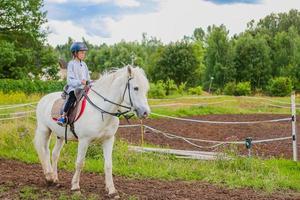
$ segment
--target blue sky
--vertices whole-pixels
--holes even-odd
[[[84,28],[88,30],[87,34],[92,35],[98,35],[104,37],[108,37],[111,35],[104,29],[99,28],[104,26],[103,21],[98,20],[98,26],[92,26],[91,23],[92,19],[111,18],[117,20],[121,19],[123,15],[137,14],[139,13],[144,14],[153,12],[157,9],[157,5],[154,1],[150,0],[138,1],[128,1],[131,2],[138,2],[135,4],[128,4],[130,3],[120,5],[113,1],[81,1],[72,0],[68,1],[46,1],[45,9],[48,13],[47,18],[53,20],[58,20],[62,21],[71,20],[75,24]]]
[[[191,35],[195,28],[201,27],[205,30],[208,25],[217,24],[215,25],[225,24],[229,30],[231,35],[243,31],[246,27],[247,22],[253,19],[257,20],[273,12],[286,12],[291,9],[300,9],[300,0],[45,0],[44,10],[47,10],[48,25],[50,32],[48,38],[48,42],[52,45],[62,44],[66,42],[69,36],[76,40],[81,40],[82,37],[95,44],[107,43],[112,44],[122,40],[131,41],[140,40],[144,31],[149,36],[154,36],[166,43],[173,41],[180,40],[185,35]]]

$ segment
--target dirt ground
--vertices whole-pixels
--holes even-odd
[[[222,124],[215,124],[197,123],[164,118],[155,120],[151,119],[144,120],[144,124],[165,132],[174,134],[180,136],[191,138],[224,141],[244,141],[248,137],[252,137],[253,140],[267,139],[291,136],[292,128],[290,121],[272,123],[250,124],[240,124],[236,125]],[[253,144],[250,154],[262,157],[283,157],[288,159],[292,159],[292,140],[284,140],[265,143]],[[170,139],[158,133],[155,133],[150,130],[146,130],[144,137],[144,142],[159,145],[163,147],[167,147],[176,149],[210,151],[224,151],[224,146],[214,149],[208,149],[195,147],[180,139]],[[275,119],[286,118],[291,117],[287,115],[259,114],[254,115],[206,115],[190,118],[193,119],[197,119],[213,121],[255,121]],[[141,131],[139,127],[134,128],[119,128],[117,135],[118,138],[122,138],[133,144],[140,145],[141,143]],[[243,143],[242,145],[237,145],[240,154],[248,154],[248,151]],[[194,142],[198,145],[205,146],[210,146],[213,144],[200,142]],[[136,124],[140,121],[131,120],[130,124]],[[297,125],[297,130],[300,130],[300,123],[298,120]],[[129,124],[125,121],[122,121],[122,124]],[[225,149],[230,147],[229,145],[225,145]],[[298,136],[298,146],[300,141]]]
[[[69,190],[72,177],[72,173],[64,171],[59,171],[60,182],[60,186],[47,186],[43,177],[41,166],[36,164],[31,165],[16,161],[0,159],[0,199],[68,199],[109,199],[106,195],[104,183],[104,176],[93,173],[81,173],[81,196],[75,198],[73,193]],[[121,199],[141,199],[146,200],[150,199],[157,200],[161,199],[176,200],[187,200],[191,199],[212,200],[225,200],[229,199],[234,200],[249,200],[293,200],[300,199],[300,193],[279,192],[270,194],[260,191],[255,191],[251,189],[229,189],[212,185],[208,183],[200,181],[187,182],[183,181],[169,181],[147,180],[138,180],[115,176],[114,179],[117,190],[118,189]]]

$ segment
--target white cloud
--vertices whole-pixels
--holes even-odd
[[[54,46],[58,44],[64,44],[68,41],[68,37],[70,37],[77,41],[82,41],[82,37],[95,44],[99,44],[102,43],[101,38],[96,36],[92,37],[87,34],[86,30],[79,26],[77,26],[71,21],[67,21],[49,20],[48,25],[50,29],[51,33],[49,34],[48,39],[49,44],[53,45]]]
[[[286,12],[292,9],[300,9],[300,0],[287,0],[283,1],[275,0],[265,0],[259,4],[225,4],[219,5],[203,0],[165,0],[163,1],[157,1],[159,4],[159,9],[152,13],[142,14],[129,14],[117,20],[109,17],[99,21],[95,20],[91,20],[92,26],[97,26],[101,29],[105,29],[105,32],[111,37],[107,38],[102,38],[98,36],[88,36],[88,31],[77,27],[70,22],[50,21],[49,26],[55,29],[55,33],[49,35],[49,42],[53,45],[66,42],[68,36],[80,39],[84,36],[89,41],[97,44],[105,42],[111,44],[117,42],[124,38],[127,41],[140,40],[144,31],[150,36],[154,36],[166,43],[181,39],[185,35],[191,35],[196,27],[202,27],[205,31],[208,26],[214,24],[218,25],[223,24],[230,30],[230,34],[239,33],[245,30],[247,22],[253,19],[258,20],[273,12]]]
[[[115,4],[120,7],[138,7],[140,6],[140,2],[139,2],[135,0],[115,0]]]

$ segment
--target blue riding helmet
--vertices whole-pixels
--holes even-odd
[[[70,50],[72,53],[80,51],[87,51],[88,49],[86,45],[82,42],[75,42],[71,45]]]

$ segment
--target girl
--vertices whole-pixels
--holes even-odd
[[[74,42],[71,46],[70,50],[73,56],[73,59],[68,63],[67,70],[67,80],[68,88],[67,92],[69,95],[68,99],[64,107],[63,112],[61,116],[57,121],[58,125],[65,126],[67,121],[66,119],[66,115],[69,110],[74,104],[76,102],[76,98],[74,92],[75,88],[77,88],[83,85],[88,85],[86,84],[90,81],[90,77],[88,69],[86,63],[82,61],[85,59],[85,54],[88,49],[86,45],[82,42]]]

